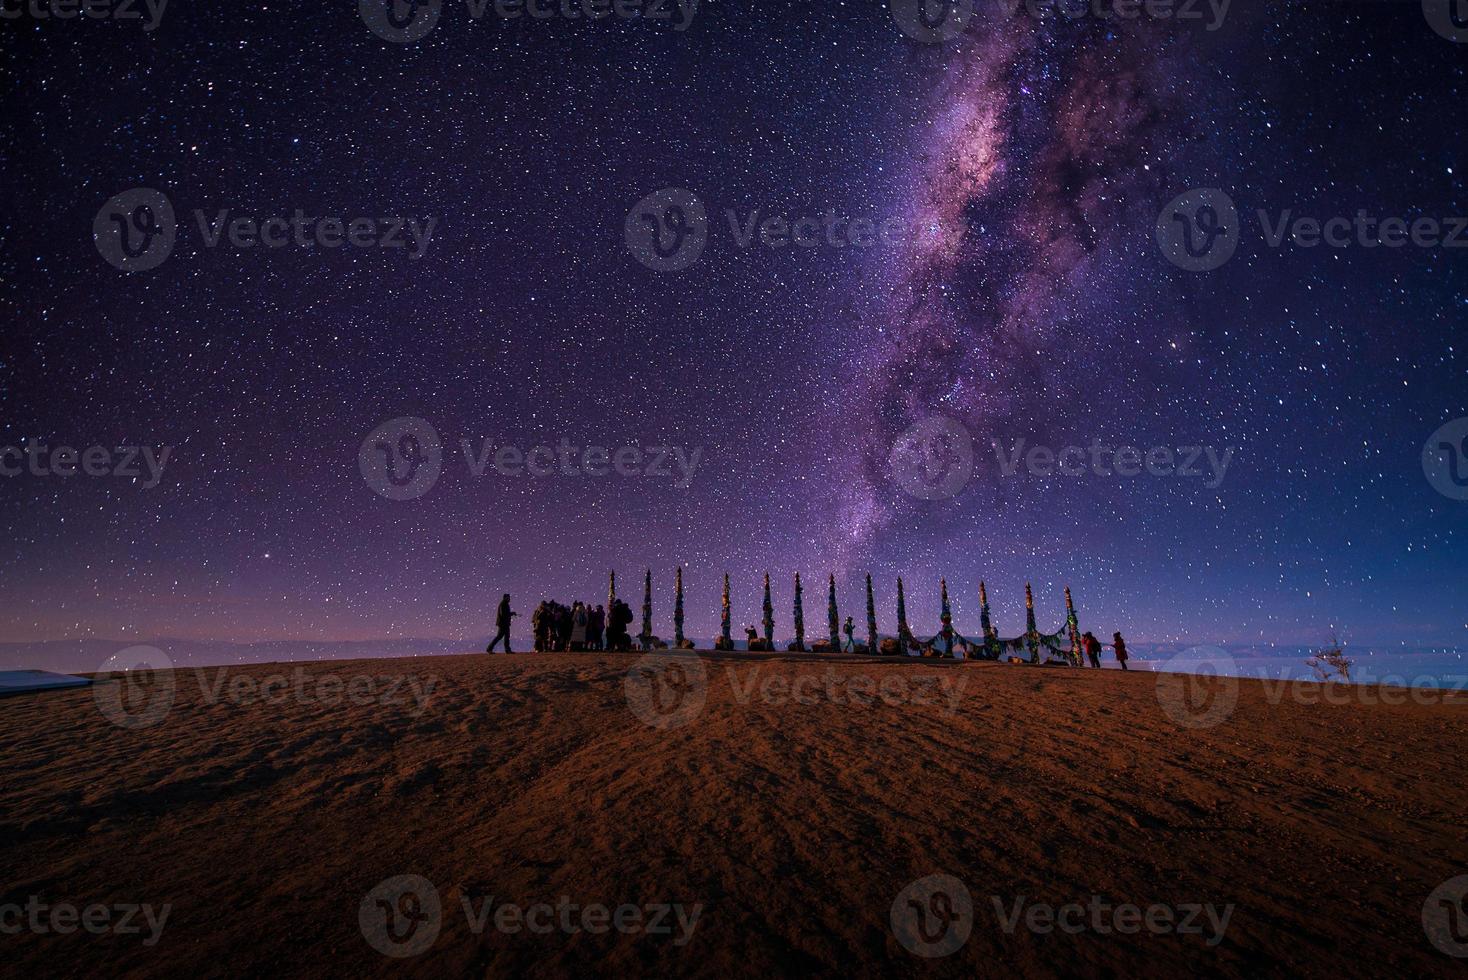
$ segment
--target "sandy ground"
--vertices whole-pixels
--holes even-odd
[[[628,674],[636,655],[513,655],[241,667],[175,672],[171,706],[153,726],[128,729],[112,722],[88,689],[0,700],[0,947],[9,976],[476,975],[872,975],[912,970],[958,976],[1449,975],[1468,967],[1430,943],[1422,915],[1429,893],[1468,868],[1465,702],[1389,705],[1359,694],[1340,704],[1307,704],[1255,681],[1216,690],[1160,686],[1154,674],[986,664],[733,654]],[[41,931],[18,918],[33,904],[105,907],[115,923],[134,905],[169,915],[158,931],[139,910],[128,933],[55,932],[44,910]],[[164,705],[161,686],[110,686],[133,711]],[[1133,934],[1121,903],[1169,908]],[[1045,906],[1083,905],[1061,916],[1075,931],[1045,930]],[[929,875],[956,878],[968,901],[950,884],[924,892]],[[387,878],[426,878],[401,896]],[[623,910],[620,931],[593,909]]]

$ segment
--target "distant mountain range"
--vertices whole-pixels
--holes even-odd
[[[74,673],[95,673],[112,657],[136,645],[157,648],[177,667],[207,667],[240,664],[428,656],[482,651],[489,638],[475,643],[422,638],[346,641],[282,640],[240,643],[226,641],[173,639],[125,640],[93,639],[0,643],[0,668],[35,668]]]
[[[280,640],[244,643],[227,641],[165,638],[145,640],[85,639],[0,643],[0,669],[33,668],[73,673],[97,672],[110,658],[136,645],[159,649],[175,667],[208,667],[238,664],[418,657],[482,652],[488,636],[463,641],[421,638],[342,641]],[[1315,652],[1315,647],[1303,645],[1224,644],[1196,652],[1206,658],[1209,649],[1226,651],[1232,658],[1265,658],[1301,662]],[[1463,654],[1459,648],[1431,647],[1360,647],[1347,647],[1347,654],[1365,665],[1377,657],[1395,659],[1408,655],[1455,659]],[[1191,648],[1189,644],[1132,643],[1132,659],[1140,661],[1166,661]],[[711,649],[713,639],[693,638],[700,649]],[[530,647],[527,637],[517,649],[528,651]],[[1108,664],[1112,658],[1109,648],[1102,656]],[[745,649],[743,640],[735,640],[736,649]],[[788,641],[777,641],[782,650]]]

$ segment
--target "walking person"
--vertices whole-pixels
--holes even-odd
[[[1090,661],[1093,668],[1101,669],[1100,656],[1102,646],[1099,641],[1091,632],[1088,631],[1082,635],[1082,646]]]
[[[518,614],[511,611],[510,606],[511,598],[509,594],[504,594],[499,604],[496,615],[496,622],[497,632],[486,649],[486,653],[493,653],[496,645],[503,639],[504,651],[507,655],[512,652],[510,646],[510,631],[512,618]]]
[[[1128,653],[1122,635],[1118,632],[1113,633],[1113,645],[1116,657],[1122,670],[1127,670]]]

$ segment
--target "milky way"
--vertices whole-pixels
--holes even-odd
[[[878,382],[852,410],[865,419],[861,482],[845,488],[843,529],[849,542],[865,542],[912,501],[892,485],[890,452],[900,432],[936,414],[961,420],[981,443],[1005,423],[1023,419],[1039,433],[1065,418],[1069,392],[1099,367],[1094,360],[1077,360],[1066,347],[1064,292],[1075,287],[1095,289],[1089,270],[1104,237],[1115,238],[1128,223],[1151,222],[1147,207],[1156,195],[1160,173],[1149,166],[1185,131],[1176,79],[1189,68],[1186,53],[1164,35],[1143,28],[1121,35],[1092,27],[1040,32],[1013,22],[991,25],[980,39],[947,54],[935,75],[930,131],[912,167],[910,205],[918,226],[931,229],[884,272],[887,289],[881,342],[867,364]],[[1094,332],[1109,325],[1092,321],[1085,326]]]

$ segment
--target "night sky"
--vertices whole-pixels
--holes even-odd
[[[347,0],[224,5],[175,0],[151,32],[138,21],[6,19],[0,267],[0,445],[172,447],[161,480],[22,473],[0,479],[0,639],[483,639],[500,593],[514,593],[522,636],[538,598],[604,600],[609,567],[637,609],[644,567],[654,569],[656,631],[669,637],[673,568],[683,564],[690,636],[716,634],[722,572],[734,579],[734,630],[758,620],[762,573],[773,574],[778,637],[788,636],[791,574],[805,577],[807,631],[823,636],[825,576],[835,572],[843,609],[861,621],[860,577],[873,573],[882,630],[892,630],[895,577],[904,576],[914,629],[936,630],[938,577],[946,574],[960,632],[977,632],[977,582],[986,580],[1001,634],[1020,632],[1025,582],[1034,582],[1042,629],[1060,624],[1063,585],[1073,586],[1083,628],[1149,642],[1314,642],[1336,627],[1350,643],[1459,644],[1468,626],[1468,504],[1438,493],[1423,472],[1423,447],[1436,428],[1468,414],[1468,248],[1269,247],[1257,216],[1468,216],[1468,47],[1437,35],[1416,3],[1233,3],[1220,31],[1199,23],[981,16],[947,44],[908,38],[883,3],[703,2],[687,29],[643,19],[470,19],[461,0],[416,44],[378,38]],[[1003,444],[1233,447],[1225,478],[1003,475],[990,440]],[[701,456],[687,488],[671,477],[472,475],[459,445],[676,446]],[[401,217],[435,223],[426,249],[206,246],[193,212],[234,217]],[[1238,251],[1217,270],[1189,272],[1168,261],[1153,234],[1164,204],[1195,188],[1221,188],[1238,207]],[[177,244],[157,269],[127,273],[105,261],[93,224],[113,196],[140,186],[165,193],[178,217]],[[416,499],[387,500],[364,479],[358,450],[380,424],[406,416],[430,421],[444,445],[438,481]],[[974,476],[948,499],[915,498],[889,465],[894,445],[913,424],[940,416],[963,424],[975,446]],[[629,249],[629,209],[663,188],[686,188],[708,212],[707,246],[687,269],[655,272]],[[903,220],[914,233],[867,247],[739,245],[727,212]]]

